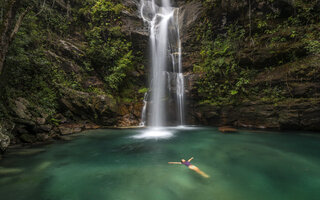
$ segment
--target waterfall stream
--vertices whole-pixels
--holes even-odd
[[[173,7],[172,8],[170,0],[141,0],[140,5],[140,13],[143,20],[148,26],[149,30],[150,50],[150,59],[151,63],[149,91],[151,95],[145,95],[150,97],[149,99],[144,101],[143,113],[141,126],[146,124],[153,127],[162,127],[168,125],[184,125],[184,79],[182,71],[182,65],[181,44],[179,26],[179,8]]]

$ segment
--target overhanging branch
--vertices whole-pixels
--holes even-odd
[[[21,14],[16,22],[15,26],[13,30],[10,35],[10,41],[12,41],[17,32],[18,32],[22,22],[27,13],[33,8],[31,7],[29,7]]]

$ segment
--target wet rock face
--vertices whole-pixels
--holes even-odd
[[[73,120],[89,120],[98,124],[108,126],[115,125],[117,121],[118,112],[118,108],[116,102],[108,96],[102,95],[96,95],[78,91],[66,88],[61,88],[61,93],[65,95],[61,99],[61,103],[65,108],[66,111],[70,111],[75,119]]]
[[[132,44],[135,50],[145,52],[148,46],[149,37],[148,27],[144,23],[140,15],[139,8],[140,10],[140,0],[122,0],[123,4],[127,9],[123,10],[121,16],[121,20],[123,23],[121,27],[122,32],[128,37],[131,42],[132,40]]]
[[[275,106],[272,104],[267,104],[251,102],[249,103],[236,106],[226,106],[220,107],[209,105],[196,105],[196,108],[189,117],[189,123],[216,126],[230,126],[248,128],[266,129],[287,130],[303,130],[320,131],[320,101],[314,102],[312,106],[310,106],[310,102],[306,101],[301,101]]]
[[[196,24],[194,23],[198,20],[201,15],[203,11],[203,8],[201,2],[196,1],[192,1],[192,2],[181,4],[181,7],[179,7],[179,22],[181,34],[181,39],[185,41],[187,41],[190,37],[194,36],[194,32],[189,30]]]
[[[227,105],[215,106],[207,104],[199,104],[200,98],[193,87],[199,76],[193,75],[187,75],[186,77],[188,85],[186,85],[187,91],[187,120],[189,124],[216,126],[226,126],[224,125],[239,127],[284,130],[301,130],[320,131],[320,110],[319,87],[319,81],[306,80],[313,82],[308,84],[302,84],[300,78],[292,79],[289,75],[288,87],[290,87],[291,94],[291,98],[275,104],[275,103],[260,101],[259,100],[240,103],[236,105]],[[263,80],[267,79],[274,85],[280,85],[285,79],[286,73],[281,74],[278,72],[271,76],[265,75]],[[261,77],[255,84],[260,83],[262,79]]]
[[[117,112],[118,112],[116,104],[109,97],[101,95],[95,95],[70,89],[61,88],[62,92],[64,95],[61,99],[61,106],[64,106],[63,114],[59,113],[51,116],[39,107],[30,103],[29,101],[23,98],[18,98],[15,100],[11,100],[12,105],[11,109],[14,114],[12,122],[5,122],[0,125],[0,148],[3,152],[10,144],[29,143],[33,143],[49,141],[53,139],[60,139],[60,135],[65,135],[77,133],[87,129],[95,129],[101,127],[95,124],[108,125],[116,125],[118,118]]]
[[[141,116],[143,104],[142,100],[141,102],[132,104],[124,103],[119,106],[119,115],[118,122],[116,126],[123,127],[134,126],[138,126],[141,121]]]
[[[177,1],[177,3],[180,7],[179,12],[179,19],[180,31],[182,46],[182,53],[183,71],[186,73],[193,73],[193,66],[199,59],[199,50],[201,47],[200,42],[194,42],[195,35],[195,28],[205,11],[200,1],[193,1],[189,2],[181,1]]]
[[[10,142],[13,144],[16,144],[21,142],[26,143],[33,143],[39,140],[38,134],[47,134],[51,131],[53,127],[47,120],[49,114],[40,107],[36,105],[31,104],[29,101],[24,98],[18,98],[15,100],[11,100],[11,105],[10,109],[12,110],[13,116],[12,122],[7,121],[4,123],[7,127],[6,129],[11,138],[12,138]]]

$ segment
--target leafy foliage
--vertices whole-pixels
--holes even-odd
[[[111,98],[119,94],[128,83],[127,79],[138,57],[134,58],[130,43],[122,33],[121,28],[122,23],[120,17],[121,12],[126,8],[115,0],[84,0],[86,1],[74,0],[68,2],[68,9],[64,8],[59,4],[52,4],[48,2],[30,1],[22,0],[19,5],[23,11],[26,7],[33,6],[32,12],[28,13],[23,23],[10,48],[6,59],[5,86],[5,95],[2,94],[7,100],[22,97],[26,98],[36,106],[44,107],[48,114],[52,115],[58,111],[59,107],[59,99],[62,95],[59,88],[64,87],[70,88],[95,94],[102,94],[107,95]],[[70,56],[63,48],[61,41],[75,41],[71,45],[77,44],[77,48],[81,51],[76,58],[67,58]],[[99,76],[104,83],[96,85],[86,85],[85,80],[91,76]],[[4,102],[0,102],[2,111]]]
[[[45,35],[41,28],[37,23],[37,18],[33,15],[28,15],[26,18],[24,23],[17,35],[10,49],[9,54],[6,60],[6,65],[11,66],[7,68],[6,77],[14,77],[8,80],[7,87],[8,96],[15,98],[21,96],[26,96],[36,104],[41,105],[50,111],[55,109],[57,105],[56,102],[56,94],[49,81],[51,76],[51,63],[47,58],[44,50],[41,44],[44,39],[45,41]],[[23,93],[32,91],[32,95]]]
[[[260,100],[274,102],[280,101],[286,98],[293,98],[292,90],[288,81],[288,76],[293,76],[293,74],[284,74],[288,66],[297,66],[302,67],[299,61],[308,57],[312,58],[317,57],[320,53],[320,23],[320,1],[314,1],[299,0],[283,2],[271,0],[266,1],[260,0],[253,0],[246,2],[227,2],[219,0],[202,0],[203,4],[206,10],[206,13],[197,27],[197,41],[202,43],[200,53],[201,60],[194,65],[193,71],[201,74],[200,80],[196,86],[198,93],[200,102],[218,105],[233,104],[237,104],[245,101]],[[300,74],[295,77],[305,75],[304,79],[315,79],[309,75],[314,75],[314,69],[313,64],[309,63],[306,68],[299,70]],[[277,72],[286,77],[283,82],[273,83],[269,83],[267,77],[263,80],[264,76],[269,75],[276,76]],[[225,17],[221,22],[221,15]]]
[[[230,26],[226,35],[218,35],[214,41],[206,40],[202,41],[202,49],[200,53],[202,57],[203,61],[199,66],[195,66],[194,70],[202,72],[202,77],[198,84],[198,91],[205,101],[215,104],[219,104],[228,102],[241,95],[246,93],[245,87],[249,82],[247,69],[240,67],[235,57],[236,52],[238,49],[237,45],[244,37],[244,31],[241,27],[235,26]],[[211,35],[211,33],[207,31],[207,35]]]
[[[116,4],[111,1],[99,0],[92,7],[88,12],[91,20],[89,24],[90,28],[86,33],[89,44],[89,46],[86,50],[91,62],[91,64],[94,68],[102,73],[110,91],[117,93],[122,85],[129,71],[132,67],[132,62],[133,58],[131,49],[131,43],[127,41],[121,32],[121,23],[119,15],[124,8],[123,4]]]

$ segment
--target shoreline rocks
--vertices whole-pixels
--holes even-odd
[[[1,129],[0,131],[0,148],[3,153],[9,146],[10,144],[10,137],[2,133],[1,134]]]
[[[11,140],[9,134],[10,136],[11,131],[14,127],[14,125],[10,124],[11,123],[5,124],[5,122],[0,122],[0,153],[3,152],[5,152],[8,147],[9,147]]]
[[[224,127],[219,127],[218,130],[223,133],[234,133],[238,132],[238,130],[234,128],[226,126],[222,126]]]
[[[293,100],[289,103],[287,102],[283,102],[276,105],[271,103],[259,102],[253,102],[237,105],[219,106],[221,107],[206,104],[198,105],[194,105],[194,108],[191,108],[189,112],[191,113],[188,118],[188,122],[191,124],[215,126],[228,126],[246,128],[277,130],[297,130],[316,131],[320,131],[320,100],[315,100],[312,103],[307,100]]]

